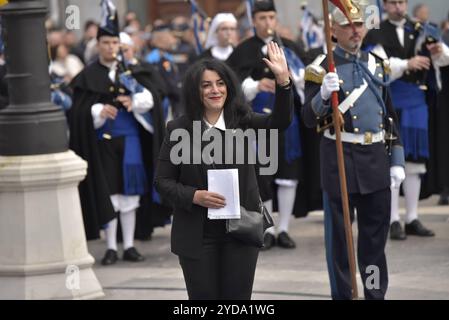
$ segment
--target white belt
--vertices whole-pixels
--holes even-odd
[[[341,136],[342,142],[358,144],[365,145],[370,145],[375,143],[384,142],[385,134],[384,130],[376,133],[366,132],[362,134],[358,134],[345,132],[341,132]],[[332,135],[328,129],[324,131],[324,137],[329,139],[336,140],[336,134]]]

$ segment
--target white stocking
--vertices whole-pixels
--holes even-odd
[[[134,235],[136,218],[136,214],[135,210],[131,210],[133,211],[124,212],[120,213],[121,226],[122,228],[123,242],[124,250],[126,250],[132,247],[133,247]]]
[[[399,197],[400,189],[398,188],[391,188],[391,209],[390,224],[394,222],[398,222],[400,220],[399,211]]]
[[[105,231],[106,238],[107,244],[107,248],[110,249],[117,251],[117,217],[109,222],[107,227]]]
[[[418,218],[418,206],[421,184],[421,180],[419,174],[408,174],[406,178],[403,183],[404,194],[406,203],[406,217],[405,221],[407,224]]]
[[[293,209],[296,195],[296,191],[297,185],[289,186],[278,185],[278,189],[277,194],[278,198],[279,220],[278,229],[278,233],[284,232],[288,232],[289,223],[291,219]]]

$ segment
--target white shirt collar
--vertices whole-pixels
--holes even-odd
[[[406,22],[406,19],[402,19],[401,21],[395,21],[389,20],[395,27],[396,25],[396,32],[398,37],[399,43],[400,43],[402,47],[404,47],[404,43],[405,31],[404,26]]]
[[[261,52],[266,56],[268,55],[268,46],[267,48],[268,43],[270,43],[274,38],[270,36],[270,37],[263,39],[262,39],[265,43],[265,45],[261,48]]]
[[[213,57],[220,60],[224,61],[225,60],[230,56],[233,51],[233,47],[230,45],[226,47],[222,47],[216,46],[212,47],[211,52]]]
[[[214,127],[220,130],[225,131],[226,129],[226,127],[224,119],[224,115],[223,111],[222,111],[215,125],[210,124],[206,119],[207,118],[203,118],[203,119],[205,123],[208,127],[208,129]]]
[[[267,44],[271,42],[272,41],[273,41],[274,38],[271,36],[268,37],[262,40]]]
[[[406,19],[403,19],[399,21],[395,21],[389,20],[389,22],[397,27],[403,28],[406,22]]]
[[[100,64],[106,67],[111,70],[114,69],[114,70],[116,69],[117,61],[109,62],[110,63],[105,62],[100,59],[99,60]]]
[[[108,68],[109,69],[108,76],[113,83],[115,80],[116,73],[117,61],[115,61],[108,63],[104,62],[100,59],[99,58],[99,63],[104,66]]]

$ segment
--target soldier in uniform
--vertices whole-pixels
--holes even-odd
[[[227,61],[232,68],[236,71],[242,82],[242,87],[247,100],[251,102],[254,111],[260,113],[271,113],[274,105],[274,95],[275,85],[274,76],[270,70],[263,64],[262,59],[267,55],[267,45],[270,41],[274,41],[284,48],[291,73],[294,81],[295,90],[295,106],[296,111],[291,125],[286,131],[279,135],[279,170],[275,177],[271,176],[258,176],[258,183],[262,199],[270,213],[273,209],[273,177],[277,187],[279,221],[277,228],[278,236],[276,240],[274,227],[268,229],[265,238],[264,250],[270,249],[275,243],[284,248],[295,248],[295,243],[288,234],[288,229],[292,213],[297,211],[294,208],[300,171],[301,143],[300,139],[299,114],[298,110],[301,105],[301,96],[303,96],[304,78],[304,66],[300,58],[306,56],[292,41],[278,37],[274,31],[277,23],[276,10],[273,0],[255,0],[252,14],[256,34],[237,46]]]
[[[340,104],[339,109],[344,122],[342,136],[351,221],[354,219],[354,209],[357,209],[358,233],[358,265],[365,288],[365,299],[383,299],[387,290],[388,276],[385,249],[389,227],[391,194],[390,187],[398,188],[405,176],[404,169],[404,154],[395,125],[396,116],[385,85],[387,73],[383,60],[369,53],[361,52],[360,48],[367,29],[364,24],[364,8],[356,3],[350,15],[354,25],[354,30],[348,20],[339,9],[335,9],[332,15],[333,24],[332,32],[338,43],[334,51],[337,73],[326,73],[327,63],[325,56],[321,56],[306,70],[306,101],[303,111],[304,122],[309,127],[314,127],[332,114],[330,100],[332,92],[338,92]],[[335,128],[331,127],[325,130],[321,141],[320,150],[321,180],[325,211],[325,234],[326,254],[332,299],[351,299],[350,274],[344,228],[335,139]],[[372,273],[371,266],[376,268],[379,279],[378,286],[366,287],[367,279]]]
[[[418,218],[418,204],[421,186],[421,176],[426,173],[426,164],[431,156],[429,142],[429,107],[434,107],[435,99],[429,99],[432,87],[431,82],[436,83],[434,68],[447,65],[449,56],[449,49],[441,43],[426,44],[427,36],[423,33],[431,30],[428,28],[424,29],[421,24],[410,20],[406,17],[408,0],[384,0],[384,7],[389,17],[380,24],[380,28],[371,30],[365,40],[365,46],[370,47],[376,46],[375,51],[381,53],[390,60],[392,69],[392,80],[391,87],[392,101],[400,120],[400,130],[404,145],[405,156],[407,161],[405,166],[406,176],[403,186],[406,204],[405,233],[400,224],[398,208],[399,190],[392,189],[392,200],[390,238],[394,240],[405,240],[407,234],[427,237],[434,236],[434,232],[425,227]]]

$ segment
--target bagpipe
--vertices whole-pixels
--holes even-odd
[[[411,19],[407,14],[404,18],[410,23],[414,26],[415,31],[420,35],[417,41],[417,48],[421,45],[426,45],[441,42],[442,36],[441,30],[436,26],[428,22],[422,23],[418,21]]]
[[[403,16],[406,20],[408,25],[413,27],[413,29],[409,31],[415,34],[416,38],[415,49],[414,48],[415,55],[419,55],[427,57],[431,60],[431,54],[427,47],[429,45],[439,43],[442,41],[442,33],[440,29],[436,26],[428,22],[422,23],[411,18],[407,15]],[[429,70],[424,70],[419,80],[419,86],[422,91],[428,90],[426,83],[428,79]]]
[[[123,94],[123,87],[127,89],[131,95],[143,92],[145,88],[133,77],[132,72],[129,67],[130,63],[125,58],[122,49],[120,48],[118,53],[116,57],[117,64],[116,69],[116,76],[118,80],[116,82],[119,87],[118,92],[119,94]]]
[[[129,62],[127,62],[124,56],[122,49],[120,47],[118,54],[115,55],[116,67],[116,72],[114,84],[114,91],[113,106],[119,110],[121,109],[125,109],[124,107],[117,98],[121,95],[131,95],[143,92],[144,88],[133,76],[131,71],[129,68]],[[112,136],[109,132],[112,130],[109,120],[107,123],[107,129],[103,136],[104,139],[110,140]]]
[[[137,93],[141,92],[145,89],[133,78],[131,70],[129,68],[129,62],[125,59],[122,48],[120,43],[119,51],[114,56],[116,64],[116,72],[114,84],[114,106],[120,109],[120,103],[115,99],[120,95],[125,95],[127,89],[131,95]],[[114,4],[109,0],[102,0],[100,4],[102,13],[102,21],[100,25],[100,29],[105,29],[108,33],[106,34],[113,34],[120,38],[119,33],[119,26],[117,10]]]

